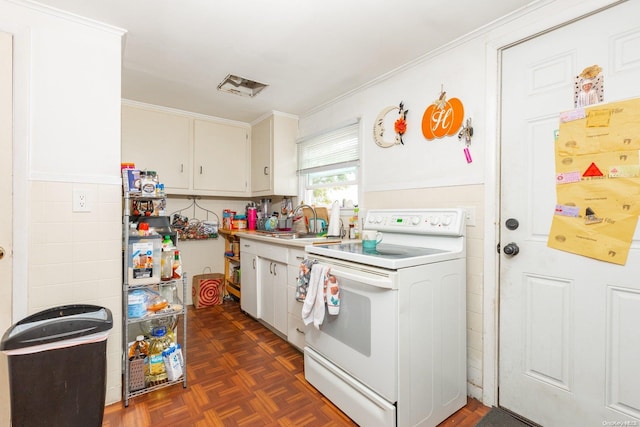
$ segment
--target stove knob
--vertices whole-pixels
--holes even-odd
[[[444,217],[443,221],[443,225],[447,226],[451,224],[452,220],[452,217],[447,216],[445,217]]]
[[[368,218],[368,222],[371,223],[375,222],[374,221],[374,217],[373,216],[369,216]]]
[[[411,223],[414,225],[418,225],[420,222],[420,217],[416,216],[413,216],[411,219]]]
[[[434,226],[439,224],[440,222],[440,218],[437,216],[431,217],[430,224]]]
[[[379,224],[380,223],[381,223],[383,219],[382,216],[378,216],[375,218],[375,222]]]

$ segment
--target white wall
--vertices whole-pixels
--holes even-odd
[[[484,150],[485,146],[481,132],[474,137],[471,149],[474,161],[468,164],[463,153],[464,144],[455,136],[427,141],[422,134],[421,123],[424,110],[438,98],[442,86],[447,93],[447,98],[458,98],[463,102],[465,109],[465,119],[470,117],[475,122],[481,125],[485,120],[482,82],[484,78],[483,68],[484,52],[482,39],[474,39],[452,50],[446,50],[436,57],[367,88],[333,105],[302,118],[299,125],[300,135],[305,136],[339,124],[351,118],[361,117],[362,134],[363,182],[365,191],[374,191],[456,185],[483,184]],[[381,149],[373,141],[373,124],[380,111],[389,106],[397,106],[402,100],[407,111],[408,129],[403,138],[405,144]],[[469,68],[456,65],[452,71],[451,65],[463,62],[473,65],[473,76],[465,76]],[[386,126],[385,140],[393,140],[394,134],[392,126]],[[397,118],[397,111],[391,111],[388,116]]]
[[[108,338],[107,361],[107,402],[119,401],[121,393],[121,327],[121,260],[121,204],[119,170],[120,156],[120,87],[122,30],[61,13],[32,2],[0,0],[0,30],[14,34],[14,265],[12,317],[15,321],[44,308],[65,304],[84,303],[106,306],[113,312],[114,326]],[[83,189],[91,197],[92,213],[72,213],[71,196],[75,188]],[[9,392],[3,388],[0,397],[3,407],[8,404]],[[0,425],[8,425],[8,411],[1,411]]]

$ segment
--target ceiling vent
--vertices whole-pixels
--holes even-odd
[[[268,85],[254,81],[241,77],[235,75],[229,74],[225,78],[218,86],[218,90],[227,92],[243,96],[254,97]]]

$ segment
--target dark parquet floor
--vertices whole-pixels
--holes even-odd
[[[188,311],[187,389],[178,384],[130,399],[128,408],[121,401],[105,408],[103,427],[225,426],[293,426],[297,427],[340,426],[357,426],[352,421],[304,379],[303,358],[301,353],[266,327],[242,313],[237,302],[227,299],[223,305],[196,310],[191,306]],[[469,399],[469,404],[441,424],[440,426],[473,427],[490,409],[474,399]]]

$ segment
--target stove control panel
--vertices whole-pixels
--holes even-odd
[[[396,209],[374,209],[367,212],[364,225],[364,229],[375,229],[379,231],[384,231],[401,233],[422,234],[451,235],[463,235],[465,230],[465,214],[463,209],[459,208],[452,208],[450,209],[406,209],[402,210]]]

